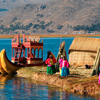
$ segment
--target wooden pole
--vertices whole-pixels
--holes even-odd
[[[99,74],[99,70],[100,60],[100,46],[97,51],[96,57],[94,63],[93,69],[92,72],[92,77],[94,75],[98,75]]]

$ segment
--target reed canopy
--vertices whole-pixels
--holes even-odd
[[[91,65],[91,67],[94,63],[94,62],[98,48],[100,47],[100,38],[91,38],[87,37],[89,38],[85,37],[75,37],[69,49],[69,62],[71,66],[83,66],[87,64],[87,65]]]

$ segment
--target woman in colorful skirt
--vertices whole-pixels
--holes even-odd
[[[99,68],[99,78],[98,82],[100,85],[100,65]]]
[[[69,64],[67,60],[65,59],[65,55],[64,57],[61,57],[60,61],[59,59],[60,67],[61,73],[60,71],[61,76],[69,77],[67,76],[70,75],[69,68]]]
[[[45,62],[47,65],[47,74],[51,74],[51,75],[55,73],[56,73],[56,69],[54,64],[56,63],[56,58],[55,60],[51,54],[50,56]]]

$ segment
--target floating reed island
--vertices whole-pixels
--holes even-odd
[[[70,66],[69,71],[70,69],[70,76],[69,74],[68,78],[63,78],[61,77],[59,72],[55,72],[57,73],[53,75],[47,75],[46,72],[46,66],[41,66],[37,68],[38,67],[33,67],[27,68],[29,67],[19,69],[17,72],[18,74],[18,76],[20,76],[32,79],[34,81],[38,81],[47,84],[59,87],[65,90],[66,91],[72,92],[78,94],[94,96],[96,97],[100,95],[100,84],[98,84],[99,76],[98,78],[99,69],[98,69],[100,65],[100,47],[99,42],[100,44],[100,39],[96,38],[77,37],[75,37],[69,49],[69,62]],[[64,50],[65,50],[64,45],[64,41],[62,47],[61,45],[58,53],[59,54],[61,53],[60,50],[62,51],[61,48]],[[60,55],[56,56],[59,57],[59,56]],[[65,51],[64,53],[66,53]]]
[[[91,69],[79,68],[75,69],[77,68],[71,68],[70,66],[70,76],[69,74],[68,78],[63,78],[61,77],[59,72],[55,73],[57,74],[51,75],[46,74],[46,66],[39,66],[41,67],[36,68],[38,67],[30,67],[22,68],[17,71],[17,75],[21,77],[24,77],[30,79],[34,82],[39,82],[44,84],[53,86],[58,87],[64,90],[65,91],[77,94],[84,95],[95,96],[95,97],[99,96],[100,90],[100,85],[98,83],[98,77],[97,75],[90,77]],[[84,72],[81,71],[84,70]]]

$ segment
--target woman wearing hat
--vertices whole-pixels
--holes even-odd
[[[56,69],[54,64],[56,63],[56,58],[55,60],[51,54],[49,57],[45,62],[47,65],[47,74],[51,74],[51,75],[55,73],[56,73]]]

